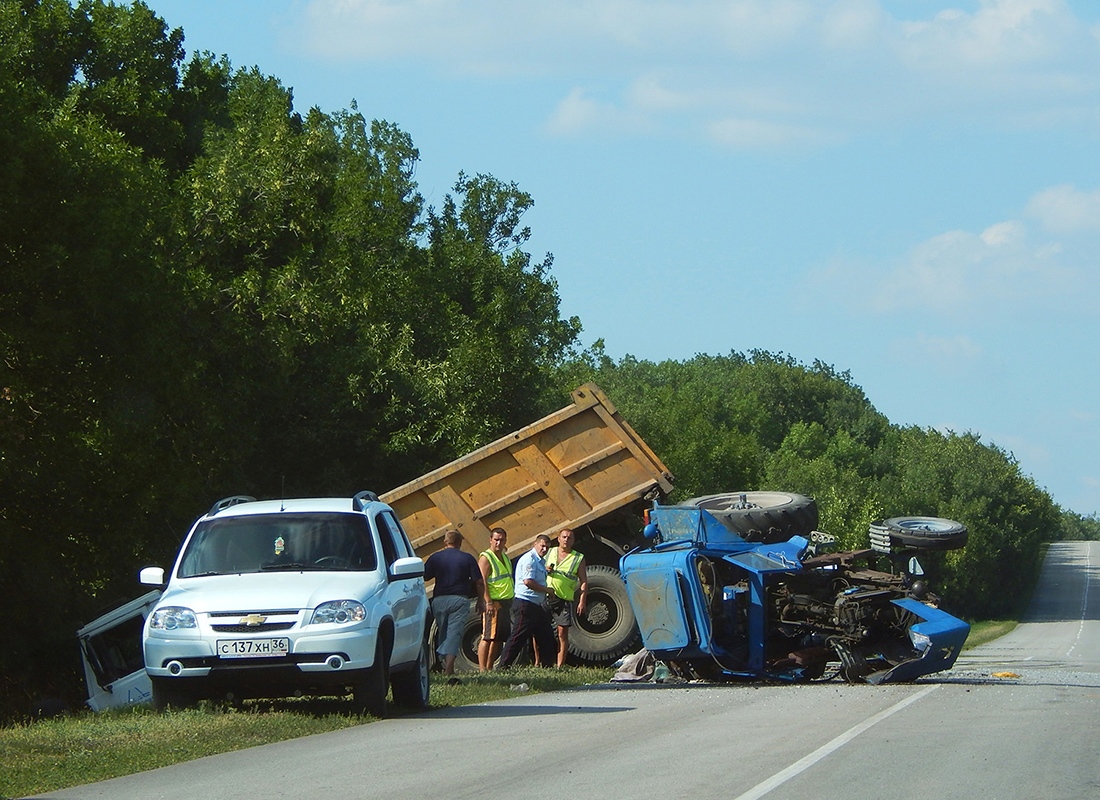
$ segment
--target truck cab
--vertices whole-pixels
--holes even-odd
[[[696,505],[654,506],[647,532],[655,543],[622,556],[620,567],[646,649],[691,679],[761,678],[788,681],[816,680],[839,675],[852,682],[876,683],[906,681],[952,667],[970,630],[968,624],[939,609],[939,602],[913,574],[920,566],[910,554],[907,567],[880,569],[879,560],[892,567],[906,562],[900,553],[883,553],[873,549],[818,554],[810,540],[824,541],[825,534],[785,535],[778,541],[746,541],[745,535]],[[935,519],[929,522],[946,532],[960,528],[956,522]]]

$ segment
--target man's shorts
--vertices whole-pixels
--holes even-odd
[[[436,651],[442,657],[450,655],[457,656],[460,651],[465,622],[473,601],[469,598],[453,595],[443,595],[432,599],[431,606],[438,630],[438,638],[436,644]]]
[[[511,631],[512,599],[506,600],[490,601],[490,608],[496,609],[494,613],[483,613],[482,618],[483,624],[482,641],[506,643]]]
[[[573,602],[560,598],[555,595],[549,601],[549,607],[552,624],[556,627],[569,627],[573,625],[575,620],[573,606]]]

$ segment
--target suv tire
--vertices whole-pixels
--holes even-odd
[[[392,695],[395,704],[404,708],[417,711],[427,709],[429,704],[430,688],[430,675],[431,657],[430,646],[426,637],[423,640],[420,652],[413,668],[394,673],[391,678]]]
[[[150,677],[152,692],[152,705],[155,710],[162,711],[170,707],[177,709],[184,709],[197,705],[198,697],[183,684],[189,679],[176,678]]]
[[[377,641],[374,663],[353,686],[353,706],[356,713],[363,714],[369,714],[380,719],[386,717],[386,698],[388,691],[388,648],[384,647],[381,635]]]

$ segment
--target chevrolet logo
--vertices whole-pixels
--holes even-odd
[[[249,627],[257,627],[262,625],[267,619],[267,617],[259,614],[253,613],[241,618],[239,625],[240,624]]]

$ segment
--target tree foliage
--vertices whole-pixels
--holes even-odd
[[[1094,534],[1096,522],[1062,514],[1049,495],[1023,474],[1013,456],[973,435],[892,425],[875,409],[849,375],[821,363],[803,365],[787,357],[759,351],[720,357],[698,356],[686,362],[649,362],[627,357],[616,363],[605,356],[599,343],[560,371],[562,385],[582,380],[598,381],[678,479],[674,500],[702,494],[762,489],[794,491],[817,499],[821,529],[836,535],[843,548],[867,548],[869,524],[889,517],[917,515],[946,517],[963,522],[970,530],[969,544],[962,550],[921,555],[928,574],[953,610],[971,616],[995,616],[1018,612],[1037,576],[1043,542],[1064,535]]]
[[[73,631],[106,604],[135,594],[137,567],[170,559],[192,516],[220,495],[343,494],[365,488],[384,491],[545,412],[550,370],[575,341],[580,323],[561,318],[549,258],[534,264],[522,249],[529,236],[520,219],[534,201],[514,184],[461,174],[439,212],[424,207],[413,177],[419,154],[408,135],[391,123],[369,122],[356,110],[298,113],[290,92],[276,79],[200,53],[182,66],[183,31],[170,29],[141,2],[126,6],[93,0],[3,0],[0,4],[0,97],[8,121],[0,130],[0,348],[0,484],[0,594],[11,614],[11,643],[0,655],[0,669],[29,697],[5,699],[3,712],[73,677]]]

